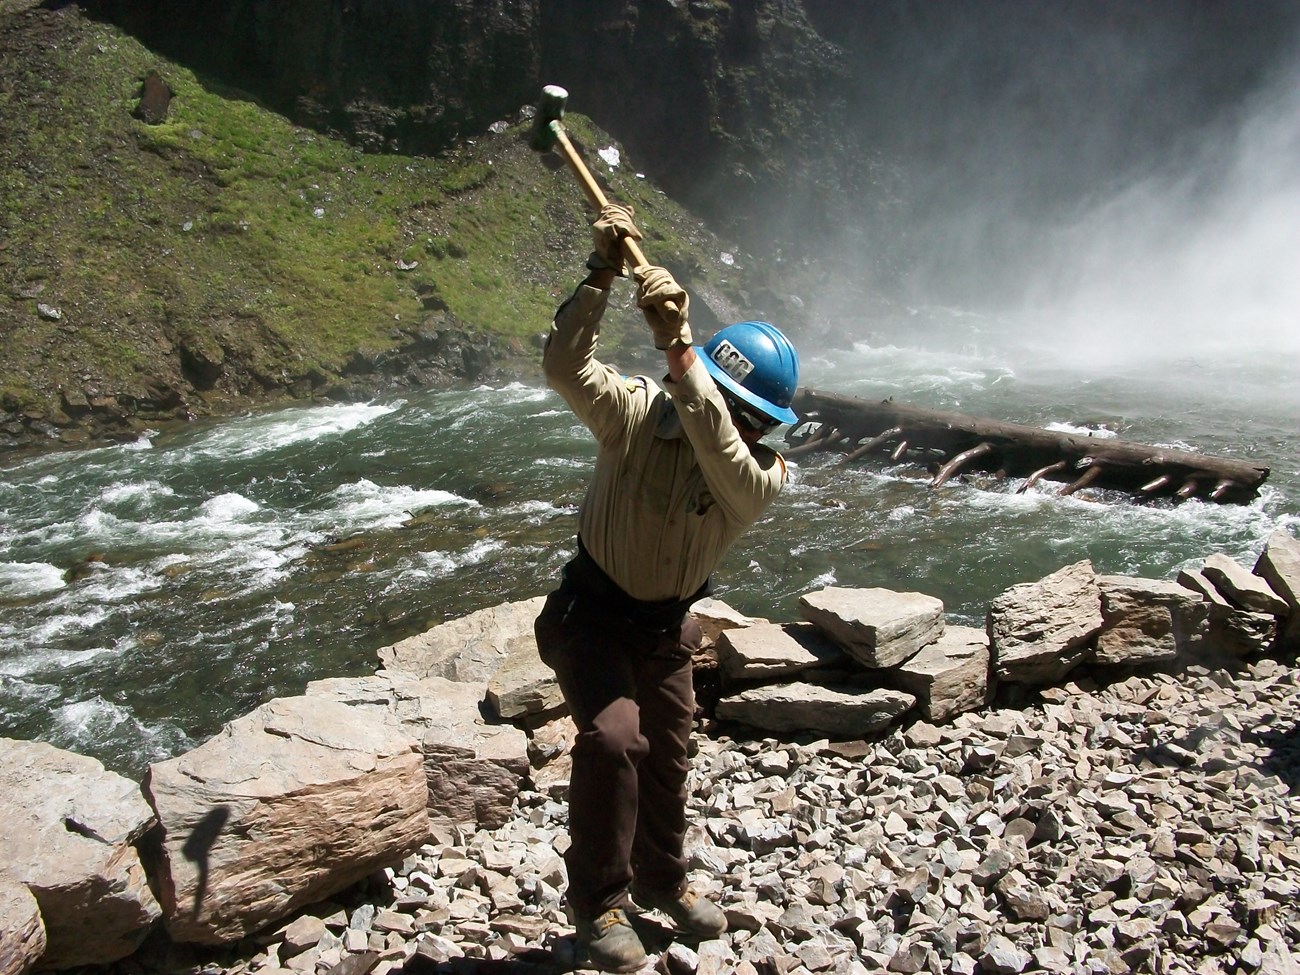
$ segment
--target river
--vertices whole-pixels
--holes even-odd
[[[553,392],[512,383],[455,392],[413,392],[360,404],[306,406],[194,425],[120,446],[28,458],[0,469],[0,735],[41,740],[90,755],[128,776],[195,745],[269,697],[299,694],[310,679],[372,673],[378,647],[479,608],[546,592],[573,546],[575,515],[593,455],[592,441]],[[1007,587],[1088,557],[1101,572],[1168,577],[1217,550],[1252,565],[1267,536],[1278,527],[1300,530],[1300,385],[1292,359],[1273,355],[1178,354],[1106,369],[1103,376],[1024,341],[1000,340],[997,324],[940,310],[912,310],[910,322],[833,354],[804,348],[804,383],[820,389],[972,413],[1016,422],[1110,431],[1130,440],[1264,461],[1273,471],[1259,499],[1250,505],[1135,503],[1127,496],[1090,492],[1063,499],[1049,482],[1017,495],[1018,481],[984,488],[957,481],[932,491],[920,470],[873,461],[846,468],[815,454],[791,464],[789,485],[772,510],[728,556],[717,574],[717,595],[743,611],[781,621],[798,618],[797,596],[827,584],[918,590],[942,598],[951,622],[980,625],[989,600]]]

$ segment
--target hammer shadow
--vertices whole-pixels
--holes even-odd
[[[230,816],[229,806],[219,805],[209,811],[194,827],[182,845],[181,852],[185,859],[196,864],[198,872],[198,882],[191,916],[197,918],[200,913],[205,898],[209,880],[209,864],[210,852]]]

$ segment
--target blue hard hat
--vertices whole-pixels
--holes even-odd
[[[794,425],[799,419],[790,408],[798,385],[799,361],[795,348],[778,328],[766,322],[748,321],[727,326],[712,336],[703,347],[703,360],[707,370],[722,389],[777,422]]]

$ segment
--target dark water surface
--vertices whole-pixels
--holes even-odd
[[[373,672],[377,647],[492,603],[544,593],[572,549],[574,517],[594,451],[589,437],[549,390],[511,385],[463,392],[412,394],[365,404],[300,408],[193,427],[126,446],[28,459],[0,471],[0,735],[39,739],[94,756],[126,774],[200,743],[227,721],[271,697],[296,694],[312,679]],[[1300,529],[1300,385],[1295,364],[1285,357],[1200,354],[1093,370],[985,336],[978,322],[949,322],[921,342],[903,333],[831,355],[804,349],[805,383],[828,391],[914,403],[1032,424],[1103,425],[1126,439],[1265,461],[1274,470],[1261,498],[1249,506],[1135,504],[1122,495],[1053,496],[1055,484],[1016,495],[1017,481],[985,491],[959,482],[931,491],[918,471],[873,463],[841,469],[834,458],[810,457],[791,465],[791,483],[768,517],[730,554],[718,574],[718,595],[744,611],[778,620],[797,618],[797,595],[827,584],[917,589],[943,598],[950,621],[981,626],[985,607],[1004,588],[1089,557],[1100,571],[1165,577],[1217,550],[1251,564],[1274,528]],[[66,572],[93,555],[72,582]]]

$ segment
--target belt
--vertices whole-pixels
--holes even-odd
[[[713,592],[711,575],[695,593],[686,598],[657,601],[639,600],[627,594],[614,580],[609,577],[590,555],[579,536],[577,554],[563,567],[560,590],[574,597],[583,608],[618,617],[642,628],[656,632],[663,632],[677,628],[685,617],[691,605]]]

